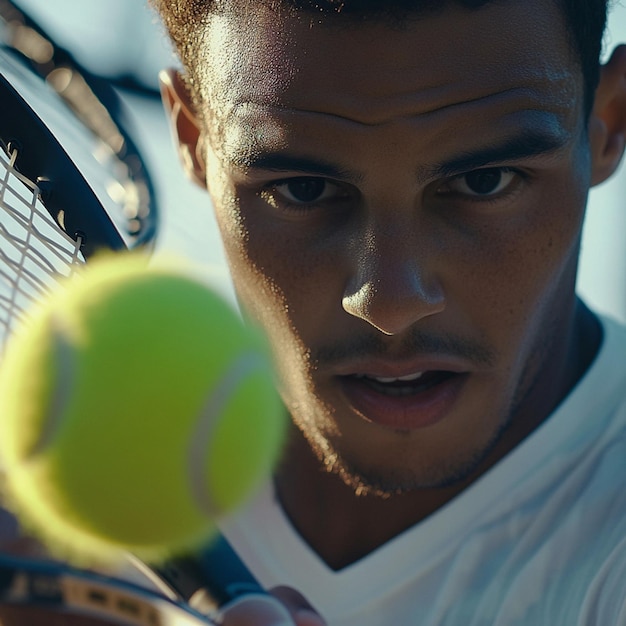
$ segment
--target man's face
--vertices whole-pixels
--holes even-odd
[[[347,27],[339,20],[319,23],[315,16],[281,17],[259,7],[250,21],[228,15],[216,18],[207,34],[206,53],[214,68],[206,88],[213,106],[206,158],[209,185],[240,303],[268,331],[279,368],[283,398],[295,421],[327,466],[346,474],[355,485],[390,491],[443,484],[471,470],[508,426],[524,419],[543,420],[563,392],[580,232],[591,172],[581,106],[582,77],[570,50],[561,14],[546,0],[507,1],[471,13],[454,7],[399,28],[371,21]]]

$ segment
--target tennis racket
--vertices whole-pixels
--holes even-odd
[[[156,212],[151,181],[140,155],[119,121],[119,99],[106,83],[97,84],[79,65],[11,2],[0,0],[0,32],[5,45],[0,48],[0,299],[0,356],[13,328],[28,311],[29,305],[101,250],[113,251],[151,244],[156,230]],[[129,555],[129,559],[157,585],[164,597],[110,578],[54,564],[0,557],[0,624],[155,624],[198,623],[199,616],[244,593],[261,590],[223,538],[218,540],[200,556],[184,557],[152,569]]]

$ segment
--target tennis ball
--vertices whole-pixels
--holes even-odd
[[[285,424],[264,340],[256,330],[244,325],[234,311],[219,297],[178,265],[149,265],[142,256],[122,255],[91,262],[81,273],[38,304],[12,339],[0,368],[0,451],[10,502],[26,526],[43,538],[53,552],[72,561],[114,561],[126,550],[154,562],[207,540],[215,527],[215,519],[237,506],[272,468],[280,453]]]

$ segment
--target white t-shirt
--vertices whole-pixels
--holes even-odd
[[[604,340],[600,353],[585,376],[549,419],[479,480],[437,512],[352,565],[338,571],[331,570],[300,538],[274,499],[269,484],[249,506],[225,524],[224,533],[262,584],[270,587],[284,583],[301,591],[332,626],[603,626],[626,625],[626,328],[603,318]]]

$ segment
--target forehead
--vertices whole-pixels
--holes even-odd
[[[262,132],[279,140],[286,127],[343,121],[371,129],[408,120],[420,121],[424,127],[467,114],[482,115],[492,109],[500,114],[506,110],[547,111],[573,124],[580,113],[583,88],[578,62],[572,54],[563,15],[554,2],[543,0],[503,0],[470,12],[454,5],[436,14],[410,20],[400,26],[381,21],[343,22],[341,17],[318,19],[313,14],[280,15],[260,5],[251,18],[228,12],[215,17],[205,34],[205,63],[211,68],[206,86],[208,100],[221,128],[225,143],[234,146]]]

